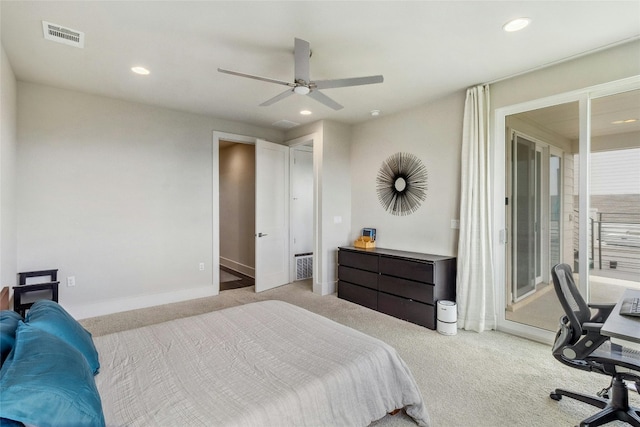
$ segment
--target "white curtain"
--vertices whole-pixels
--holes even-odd
[[[479,332],[496,328],[496,313],[494,271],[491,239],[492,235],[491,164],[492,156],[490,145],[488,119],[490,114],[489,107],[489,86],[477,86],[467,90],[464,116],[462,150],[460,228],[457,264],[457,283],[458,327]]]

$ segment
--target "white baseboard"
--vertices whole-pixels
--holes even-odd
[[[313,285],[313,293],[323,296],[334,294],[337,290],[337,281],[333,281],[324,283],[315,282],[314,280]]]
[[[210,284],[194,288],[156,294],[135,296],[108,300],[99,302],[74,305],[75,304],[64,304],[64,308],[77,320],[110,314],[131,310],[150,307],[165,304],[218,295],[219,289]]]
[[[228,268],[243,274],[252,278],[255,278],[255,268],[243,264],[220,256],[220,265]]]

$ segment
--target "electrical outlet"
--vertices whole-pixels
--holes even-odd
[[[68,287],[72,287],[76,286],[75,277],[76,276],[71,276],[67,277],[67,285]]]
[[[199,264],[199,271],[204,271],[205,269],[205,264],[206,263],[202,262],[200,263]]]

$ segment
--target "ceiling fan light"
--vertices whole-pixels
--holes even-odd
[[[310,91],[310,89],[306,86],[297,86],[293,89],[296,94],[303,95],[307,95]]]

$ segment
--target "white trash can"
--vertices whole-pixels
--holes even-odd
[[[437,301],[437,331],[444,335],[457,335],[457,307],[456,302],[444,300]]]

